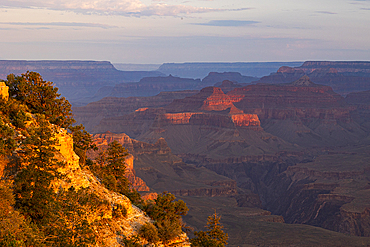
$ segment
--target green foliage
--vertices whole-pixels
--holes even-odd
[[[27,106],[24,105],[11,98],[7,100],[0,98],[0,114],[2,117],[4,122],[12,124],[15,128],[21,129],[25,129],[26,125],[26,121],[30,121],[30,118],[26,113],[28,110]]]
[[[39,125],[30,126],[28,130],[28,135],[23,141],[21,145],[22,152],[21,157],[21,163],[20,170],[15,179],[16,206],[25,214],[31,218],[33,222],[40,226],[45,224],[53,218],[56,207],[56,201],[55,194],[51,186],[52,181],[62,177],[57,168],[63,167],[64,163],[58,161],[54,158],[55,148],[54,131],[48,122],[44,118],[42,115],[36,115],[37,123]]]
[[[158,231],[156,227],[152,224],[150,223],[146,223],[140,228],[139,232],[139,236],[143,238],[149,242],[150,243],[157,243],[159,240]]]
[[[113,206],[113,212],[112,214],[113,218],[127,217],[127,210],[123,205],[119,204]]]
[[[82,124],[74,126],[70,126],[69,129],[70,130],[73,137],[73,144],[74,142],[73,148],[75,153],[79,156],[80,160],[80,165],[84,166],[86,163],[86,152],[90,149],[97,150],[97,148],[95,144],[93,144],[92,138],[91,134],[87,132]]]
[[[87,217],[86,210],[95,211],[93,210],[98,210],[102,207],[105,209],[109,207],[109,203],[106,201],[101,199],[96,195],[90,192],[88,188],[81,188],[76,190],[73,186],[66,191],[60,191],[57,198],[59,207],[56,220],[48,224],[46,232],[48,233],[48,242],[54,246],[68,246],[72,247],[76,246],[83,247],[93,245],[96,243],[96,233],[93,229],[94,222],[89,222]]]
[[[123,243],[123,246],[128,247],[142,247],[142,246],[139,242],[138,236],[133,236],[129,238],[123,237],[123,238],[121,242]]]
[[[190,240],[191,244],[191,246],[198,247],[223,247],[227,245],[228,235],[228,234],[223,232],[223,227],[220,223],[220,221],[221,217],[216,214],[216,211],[214,214],[208,217],[207,226],[205,227],[209,230],[205,231],[197,231],[193,233],[196,237]]]
[[[155,220],[155,226],[157,227],[160,240],[164,243],[168,243],[169,242],[181,234],[183,225],[182,220],[182,216],[187,215],[188,209],[184,201],[181,200],[175,201],[175,196],[169,193],[165,192],[158,195],[158,196],[154,203],[149,203],[145,208],[146,213],[147,211],[148,216]]]
[[[43,237],[40,231],[34,226],[29,222],[17,211],[15,211],[13,207],[15,202],[12,191],[9,184],[0,181],[0,247],[11,246],[17,247],[24,246],[42,246],[41,241]]]
[[[122,145],[116,141],[109,143],[107,150],[100,153],[94,164],[90,168],[93,173],[99,178],[104,186],[110,190],[122,194],[127,195],[131,195],[134,199],[136,195],[130,187],[129,182],[125,175],[126,166],[125,162],[125,158],[128,154],[126,149]]]
[[[143,210],[144,204],[144,202],[139,192],[133,188],[132,187],[127,190],[124,195],[130,199],[130,201],[141,209]]]
[[[14,132],[12,128],[8,125],[4,123],[4,122],[0,115],[0,155],[11,155],[12,151],[14,151],[16,146],[15,143],[16,145],[14,138]]]
[[[63,97],[60,98],[60,94],[58,94],[58,88],[54,87],[52,82],[44,81],[40,74],[33,72],[27,72],[20,76],[16,76],[13,74],[8,75],[7,79],[5,82],[9,89],[9,96],[26,105],[33,114],[37,113],[45,115],[47,120],[51,123],[59,126],[65,128],[69,127],[74,121],[72,117],[71,104]]]

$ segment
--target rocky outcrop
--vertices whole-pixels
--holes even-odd
[[[226,95],[222,91],[220,88],[212,87],[207,87],[202,89],[199,93],[182,99],[176,99],[171,103],[165,107],[167,112],[183,112],[210,111],[220,111],[224,110],[233,106],[231,99]]]
[[[316,84],[311,81],[307,76],[304,76],[293,82],[286,84],[259,84],[247,86],[239,89],[235,89],[227,94],[238,108],[242,109],[242,110],[250,108],[272,108],[303,107],[315,107],[320,108],[339,107],[344,105],[344,98],[334,92],[330,87]]]
[[[7,100],[9,96],[8,88],[5,84],[5,83],[0,81],[0,97],[1,97]]]
[[[70,135],[63,131],[60,131],[56,137],[59,143],[58,149],[60,153],[63,161],[66,161],[68,165],[63,172],[67,175],[69,182],[63,182],[64,186],[72,186],[75,188],[85,187],[90,189],[100,197],[108,201],[111,206],[107,211],[100,211],[94,209],[87,213],[89,218],[89,222],[105,219],[104,224],[97,224],[95,231],[99,232],[99,237],[103,240],[96,246],[121,246],[123,238],[129,238],[134,235],[137,235],[142,225],[151,222],[151,219],[146,216],[142,211],[132,204],[128,198],[122,195],[109,191],[104,187],[100,183],[89,171],[83,170],[77,165],[79,164],[77,155],[73,151],[73,141]],[[135,173],[133,169],[133,156],[128,156],[126,160],[128,176],[133,182],[133,184],[144,191],[149,191],[149,189],[143,181],[135,176]],[[171,245],[180,247],[189,247],[188,236],[184,233],[170,243]],[[125,207],[127,211],[127,216],[118,217],[113,215],[112,209],[117,205],[121,205]],[[142,239],[138,239],[143,245],[147,242]],[[124,137],[119,139],[128,142],[130,141]],[[163,244],[159,243],[159,246],[164,246]]]
[[[129,172],[128,176],[131,182],[140,181],[144,180],[146,183],[138,183],[137,187],[133,184],[136,189],[141,192],[146,192],[150,189],[145,185],[148,184],[151,190],[160,193],[164,191],[169,191],[175,195],[192,196],[215,196],[234,195],[236,191],[235,181],[227,179],[212,172],[183,163],[181,159],[173,155],[165,140],[161,137],[155,144],[146,143],[129,138],[126,134],[116,134],[109,132],[101,134],[97,134],[93,136],[94,141],[101,150],[107,147],[108,143],[115,141],[120,142],[131,153],[133,157],[126,160],[128,167],[133,172]],[[90,151],[87,155],[91,158],[94,158],[97,152]],[[146,195],[152,198],[153,195]]]
[[[247,85],[243,84],[235,83],[234,82],[227,80],[225,80],[220,83],[216,83],[215,86],[216,87],[220,88],[224,93],[226,93],[233,90],[233,89],[238,88],[245,86]]]
[[[198,91],[181,91],[177,92],[163,92],[155,96],[151,97],[140,97],[118,98],[105,98],[99,101],[91,103],[85,106],[81,107],[73,107],[74,117],[78,123],[84,124],[85,128],[91,133],[100,133],[109,130],[114,132],[114,129],[107,129],[103,130],[99,129],[94,130],[94,127],[97,126],[102,119],[109,118],[119,119],[119,118],[131,113],[136,112],[135,116],[138,115],[144,110],[135,111],[141,108],[143,109],[146,108],[150,109],[163,107],[171,103],[175,99],[179,99],[187,97],[198,93]]]
[[[209,114],[201,112],[186,112],[184,113],[169,113],[157,115],[153,127],[164,127],[170,125],[182,125],[186,124],[191,125],[199,125],[212,126],[224,128],[243,127],[260,127],[260,122],[256,114],[233,114],[227,115],[213,114]]]
[[[369,83],[370,81],[370,62],[339,62],[317,61],[308,61],[299,67],[281,67],[277,72],[261,78],[258,82],[265,83],[289,83],[296,80],[305,75],[308,75],[313,82],[320,84],[327,85],[333,88],[334,91],[343,95],[353,92],[368,90],[370,89]]]

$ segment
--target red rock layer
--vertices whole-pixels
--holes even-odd
[[[220,111],[225,110],[233,106],[232,102],[228,96],[224,94],[220,88],[212,87],[206,87],[201,90],[198,94],[182,99],[175,100],[164,108],[169,112],[184,112],[205,111]]]
[[[231,115],[232,120],[235,125],[235,126],[240,127],[256,126],[260,126],[260,122],[258,116],[255,114],[238,114],[236,115]]]
[[[213,93],[212,94],[204,100],[202,107],[200,108],[201,110],[210,111],[220,111],[225,110],[233,106],[232,102],[231,102],[229,97],[223,93],[223,92],[220,88],[214,87],[209,87],[211,88],[206,88],[203,90],[209,90]],[[203,91],[202,89],[201,92]]]
[[[162,127],[170,125],[181,125],[185,124],[198,125],[211,126],[228,128],[239,127],[260,126],[260,122],[256,114],[230,114],[226,115],[209,113],[199,112],[187,112],[185,113],[170,113],[162,114],[158,115],[155,121],[153,127]]]

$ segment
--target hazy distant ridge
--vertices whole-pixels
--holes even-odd
[[[244,75],[257,77],[261,77],[269,74],[278,70],[282,66],[297,67],[301,66],[304,62],[236,62],[234,63],[165,63],[160,66],[158,70],[159,71],[165,74],[172,74],[173,76],[193,78],[203,78],[211,72],[238,72]]]

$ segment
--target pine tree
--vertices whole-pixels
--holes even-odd
[[[126,149],[122,145],[116,141],[109,143],[107,150],[100,152],[98,157],[93,165],[91,169],[101,180],[105,187],[113,191],[123,194],[127,193],[129,190],[129,182],[125,175],[126,169],[125,158],[128,154]]]
[[[190,240],[191,244],[191,246],[198,247],[223,247],[228,244],[227,243],[228,238],[228,234],[223,231],[223,227],[220,223],[220,221],[221,217],[217,215],[216,211],[214,214],[208,217],[207,226],[205,227],[209,230],[205,231],[197,231],[193,233],[196,237]]]
[[[170,193],[164,192],[161,195],[160,193],[154,203],[148,204],[145,209],[146,213],[155,221],[155,225],[158,230],[158,235],[160,239],[164,244],[169,242],[181,234],[183,224],[182,220],[182,216],[186,215],[188,211],[188,207],[186,206],[185,202],[181,200],[175,201],[175,196]]]

